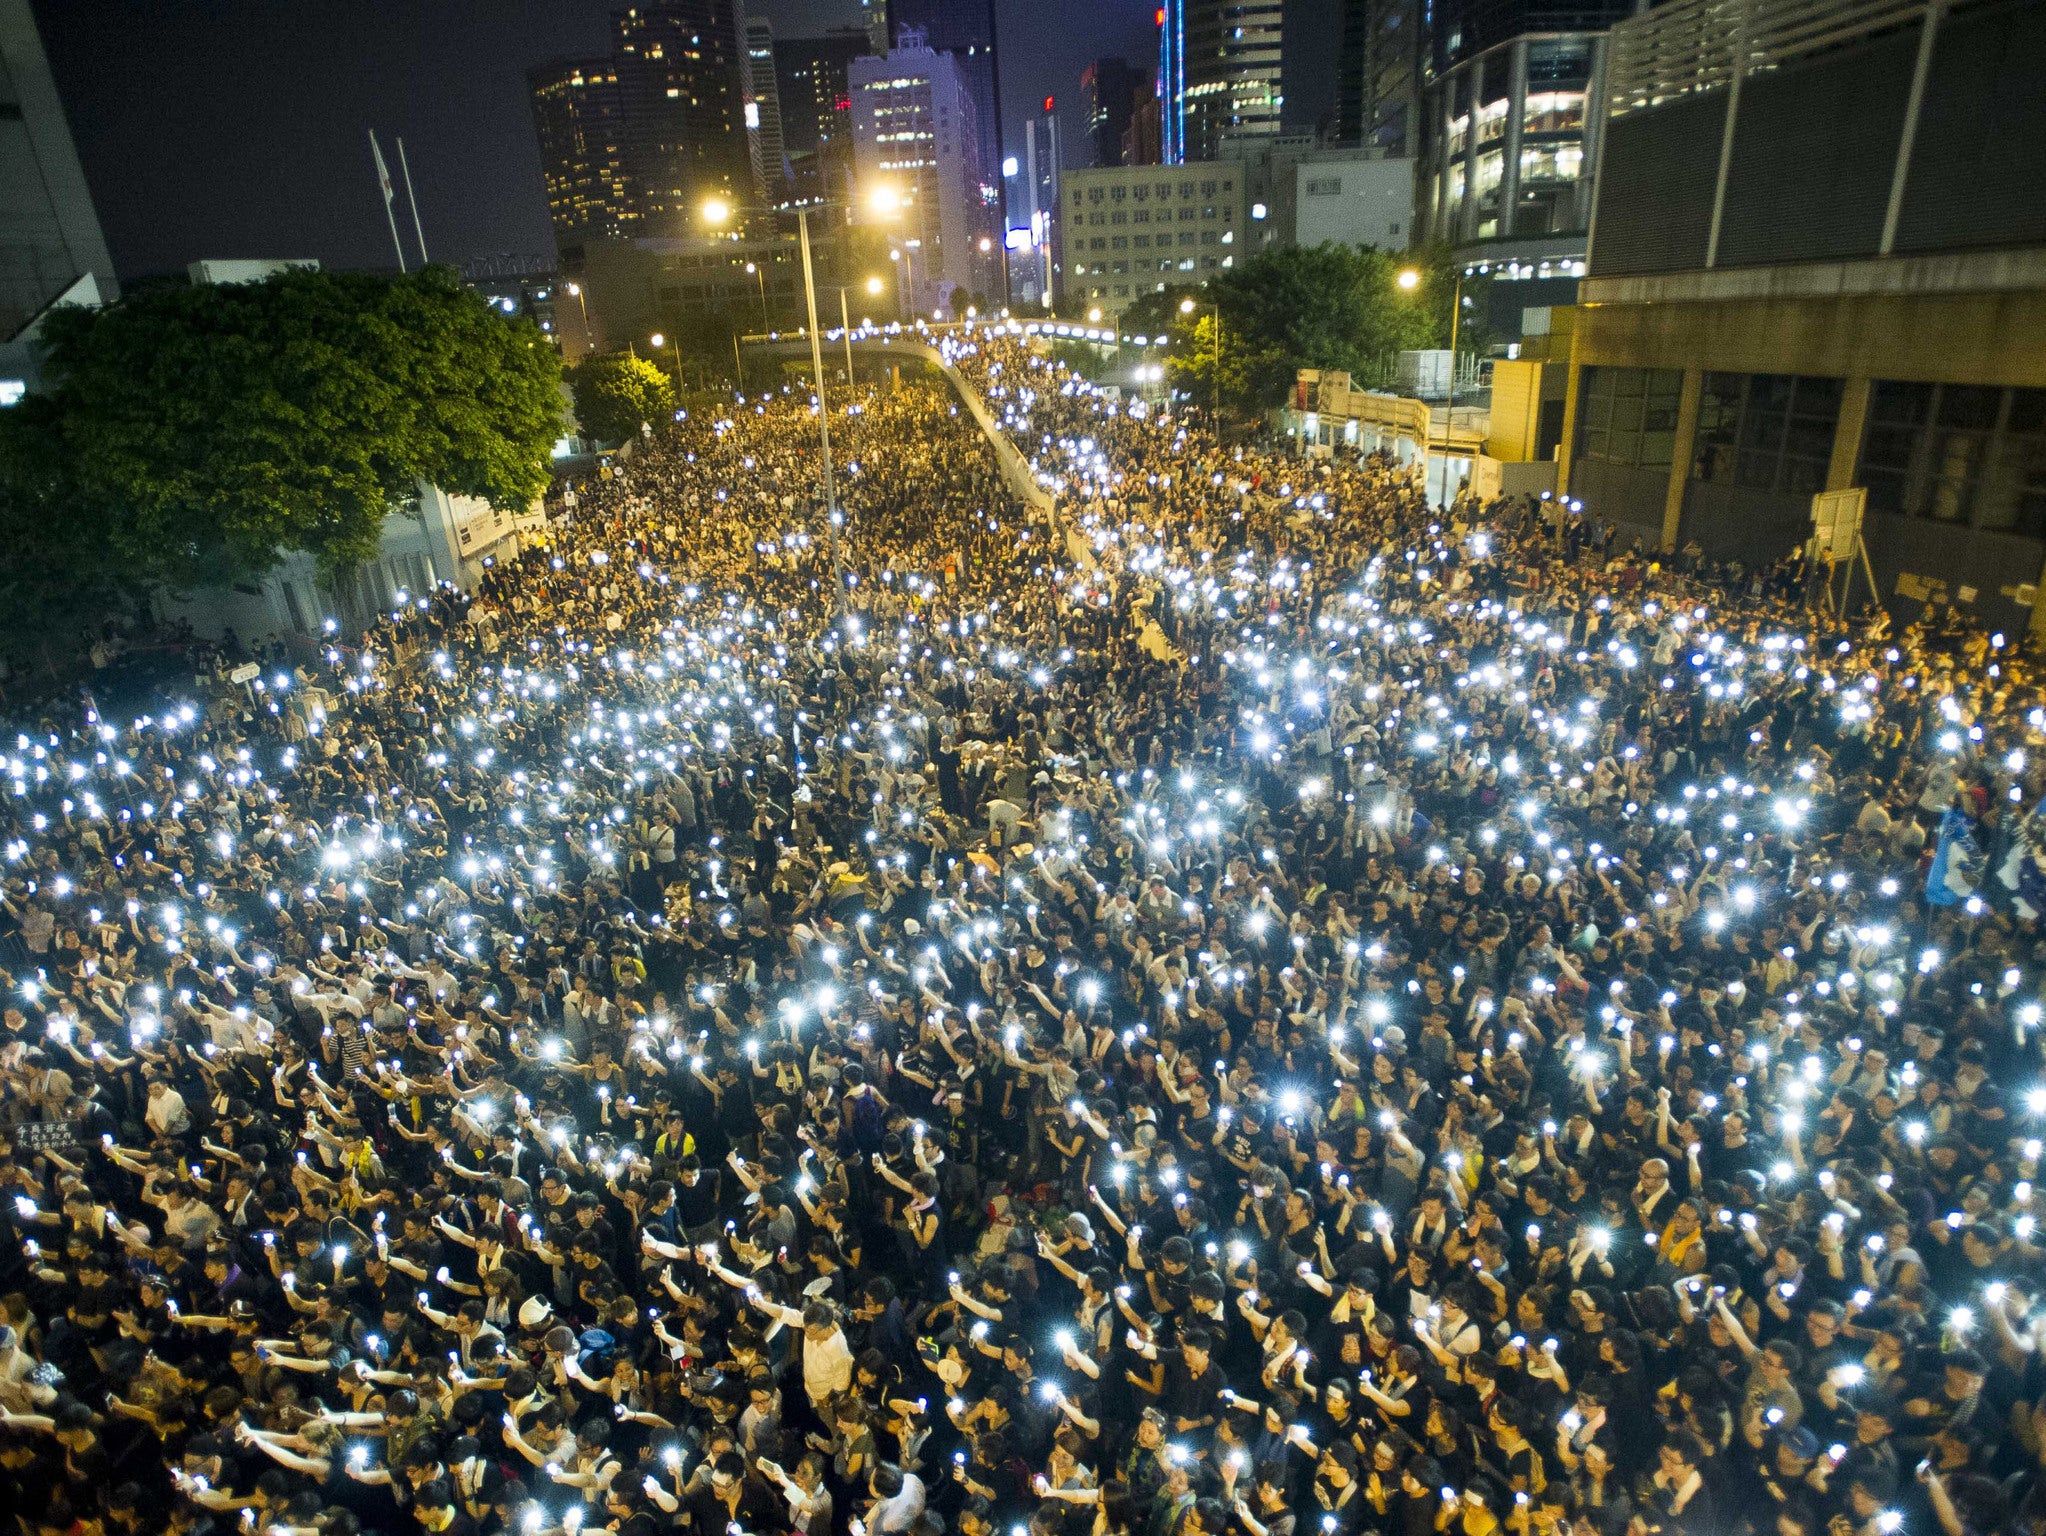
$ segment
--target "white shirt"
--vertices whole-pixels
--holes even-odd
[[[820,1407],[830,1398],[849,1389],[853,1378],[854,1358],[841,1329],[836,1329],[821,1342],[811,1339],[805,1330],[802,1334],[802,1356],[805,1390],[813,1405]],[[779,1307],[776,1314],[786,1326],[803,1331],[802,1309]]]

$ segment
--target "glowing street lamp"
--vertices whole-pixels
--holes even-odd
[[[1461,286],[1468,269],[1460,269],[1456,273],[1452,297],[1452,319],[1449,350],[1451,354],[1445,408],[1442,493],[1444,506],[1449,501],[1448,467],[1452,443],[1456,361],[1462,303]],[[1421,284],[1422,274],[1417,268],[1400,269],[1394,281],[1401,291],[1409,293],[1417,291]],[[1432,415],[1431,411],[1428,436],[1430,441],[1424,447],[1424,463],[1432,446]],[[1557,526],[1560,541],[1562,526],[1560,519]]]
[[[1221,436],[1220,386],[1221,376],[1222,324],[1219,303],[1214,303],[1208,306],[1213,312],[1215,329],[1214,366],[1215,379],[1213,408],[1218,442]],[[1192,296],[1182,298],[1179,306],[1180,314],[1192,316],[1200,306]]]
[[[566,285],[570,295],[577,297],[582,324],[583,345],[585,352],[592,350],[587,312],[587,305],[582,286],[574,281]]]
[[[758,283],[761,308],[763,334],[770,330],[765,285],[764,269],[758,263],[747,261],[744,268],[747,275],[755,275]]]
[[[683,389],[683,368],[679,345],[679,335],[673,339],[673,348],[676,366],[676,386],[678,393]],[[662,332],[656,331],[649,336],[650,345],[656,353],[670,341]]]

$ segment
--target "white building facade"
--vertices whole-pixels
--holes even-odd
[[[891,246],[899,299],[904,310],[929,315],[953,313],[955,292],[990,291],[984,273],[1000,270],[991,225],[983,215],[975,108],[955,56],[930,49],[914,31],[905,29],[901,44],[884,56],[855,58],[848,67],[856,173],[860,192],[856,216],[885,230]],[[877,211],[871,199],[884,189],[893,193],[887,213]]]

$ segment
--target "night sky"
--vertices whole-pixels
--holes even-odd
[[[624,0],[340,0],[35,0],[35,10],[111,252],[123,280],[175,270],[200,257],[314,257],[333,267],[390,268],[395,260],[370,161],[366,130],[374,125],[397,176],[395,137],[405,138],[430,255],[448,262],[502,254],[551,257],[552,247],[524,84],[525,68],[553,57],[606,51],[609,13]],[[1094,57],[1119,53],[1135,62],[1151,57],[1153,0],[999,0],[1005,121],[1013,154],[1021,150],[1020,123],[1049,93],[1058,97],[1069,166],[1082,163],[1078,73]],[[1336,0],[1293,0],[1288,19],[1289,118],[1332,90]],[[828,0],[754,0],[782,37],[803,35],[840,10]],[[408,265],[417,258],[405,225]]]

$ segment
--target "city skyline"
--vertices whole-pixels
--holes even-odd
[[[437,0],[426,6],[367,0],[344,16],[318,12],[286,17],[251,0],[209,5],[116,0],[89,13],[34,0],[52,70],[118,272],[127,280],[180,271],[195,258],[313,257],[332,267],[389,268],[393,262],[364,130],[405,138],[430,250],[440,260],[553,256],[547,199],[531,111],[527,72],[555,60],[605,57],[613,40],[613,0]],[[1069,143],[1085,139],[1080,72],[1094,57],[1117,53],[1140,59],[1154,45],[1150,3],[1039,0],[1023,25],[1019,0],[998,0],[1006,154],[1020,154],[1024,122],[1054,95]],[[858,0],[776,0],[748,8],[773,22],[777,40],[825,30],[840,12],[857,18]]]

